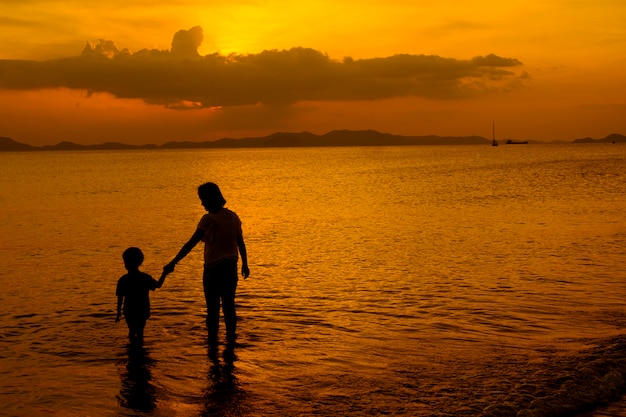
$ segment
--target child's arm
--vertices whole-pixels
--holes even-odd
[[[115,320],[115,322],[119,322],[120,320],[122,310],[123,296],[118,296],[117,299],[118,299],[117,304],[117,314]]]
[[[166,271],[163,271],[163,272],[160,278],[157,282],[156,288],[161,288],[163,284],[165,279],[168,274]]]

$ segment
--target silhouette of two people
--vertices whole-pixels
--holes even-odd
[[[240,256],[242,262],[241,273],[245,280],[250,274],[248,264],[247,251],[243,236],[241,221],[237,214],[225,207],[226,201],[216,183],[208,182],[198,187],[198,196],[207,213],[201,218],[194,232],[172,260],[164,266],[162,275],[158,281],[138,269],[145,259],[142,251],[135,247],[128,248],[123,254],[124,264],[128,272],[118,280],[116,292],[118,299],[116,321],[119,321],[123,312],[129,331],[129,339],[131,343],[143,344],[144,329],[150,314],[149,292],[161,287],[167,275],[173,273],[176,266],[200,241],[204,242],[204,254],[203,285],[207,311],[206,320],[209,348],[217,349],[218,342],[220,307],[223,312],[226,330],[227,344],[234,344],[237,336],[237,321],[235,299],[238,277],[237,265]]]

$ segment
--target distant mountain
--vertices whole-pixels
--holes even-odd
[[[155,149],[159,147],[156,145],[132,145],[114,142],[109,142],[101,144],[91,145],[82,145],[64,141],[56,145],[50,145],[44,146],[37,148],[33,148],[36,150],[115,150],[138,149]]]
[[[194,142],[189,141],[169,142],[162,145],[132,145],[114,142],[110,142],[94,145],[82,145],[69,142],[61,142],[55,145],[33,146],[17,142],[7,137],[0,137],[0,151],[43,151],[76,150],[119,150],[142,149],[190,149],[213,148],[250,148],[273,147],[320,147],[343,146],[402,146],[425,145],[490,145],[491,140],[478,136],[406,136],[383,133],[373,130],[335,130],[322,135],[318,135],[308,132],[279,132],[263,137],[252,137],[237,139],[225,138],[214,141]],[[626,135],[612,134],[603,139],[586,138],[573,140],[574,143],[621,143],[626,142]]]
[[[626,136],[619,134],[614,133],[602,139],[584,138],[576,139],[572,142],[576,143],[626,143]]]
[[[35,150],[38,149],[30,145],[20,143],[15,141],[10,138],[6,137],[0,137],[0,151],[24,151]]]
[[[359,131],[343,130],[337,130],[321,135],[317,135],[307,132],[296,133],[280,132],[263,137],[256,137],[237,139],[226,138],[215,141],[205,142],[169,142],[161,146],[165,148],[229,148],[252,147],[311,147],[352,146],[386,146],[409,145],[436,145],[467,144],[485,144],[490,141],[480,136],[456,137],[420,136],[405,136],[382,133],[372,130]]]
[[[169,142],[162,145],[131,145],[112,142],[95,145],[82,145],[69,142],[62,142],[57,144],[37,147],[16,142],[9,138],[0,138],[0,151],[69,150],[116,150],[139,149],[187,149],[210,148],[243,148],[276,147],[361,146],[436,145],[466,145],[487,144],[489,140],[479,136],[450,137],[428,136],[405,136],[382,133],[372,130],[357,131],[345,130],[337,130],[322,135],[318,135],[308,132],[293,133],[289,132],[279,132],[263,137],[252,137],[237,139],[225,138],[214,141],[194,142],[189,141],[175,142]]]

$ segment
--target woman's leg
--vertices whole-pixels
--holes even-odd
[[[216,284],[216,279],[214,268],[205,268],[203,282],[206,305],[207,310],[206,323],[208,333],[209,345],[212,346],[217,346],[219,326],[220,302],[219,289]]]
[[[238,280],[237,269],[237,262],[233,260],[228,260],[220,263],[220,295],[227,336],[227,341],[230,343],[234,342],[236,337],[237,319],[236,313],[235,300],[236,289]]]
[[[205,297],[207,305],[207,326],[210,344],[217,344],[219,324],[220,306],[220,300],[222,305],[228,340],[233,342],[236,334],[236,324],[235,295],[238,278],[237,273],[237,261],[225,260],[214,266],[205,269],[204,278],[204,285]]]
[[[222,311],[223,311],[228,343],[229,342],[234,342],[236,338],[237,320],[235,302],[235,295],[237,283],[236,280],[230,280],[224,287],[222,293]]]

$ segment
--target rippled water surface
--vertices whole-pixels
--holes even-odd
[[[514,146],[406,147],[3,153],[0,168],[0,285],[0,414],[11,416],[137,415],[158,416],[348,416],[395,415],[418,416],[542,416],[589,412],[604,416],[601,406],[621,393],[626,372],[625,310],[626,288],[626,147],[619,145],[532,145]],[[207,356],[201,276],[202,250],[197,247],[152,296],[152,317],[147,325],[145,350],[128,348],[124,322],[115,324],[115,284],[124,271],[120,253],[128,246],[140,246],[147,257],[142,269],[156,277],[194,230],[203,212],[195,188],[205,180],[219,183],[231,209],[242,217],[252,276],[238,287],[239,343],[234,352],[222,351],[217,362]]]

